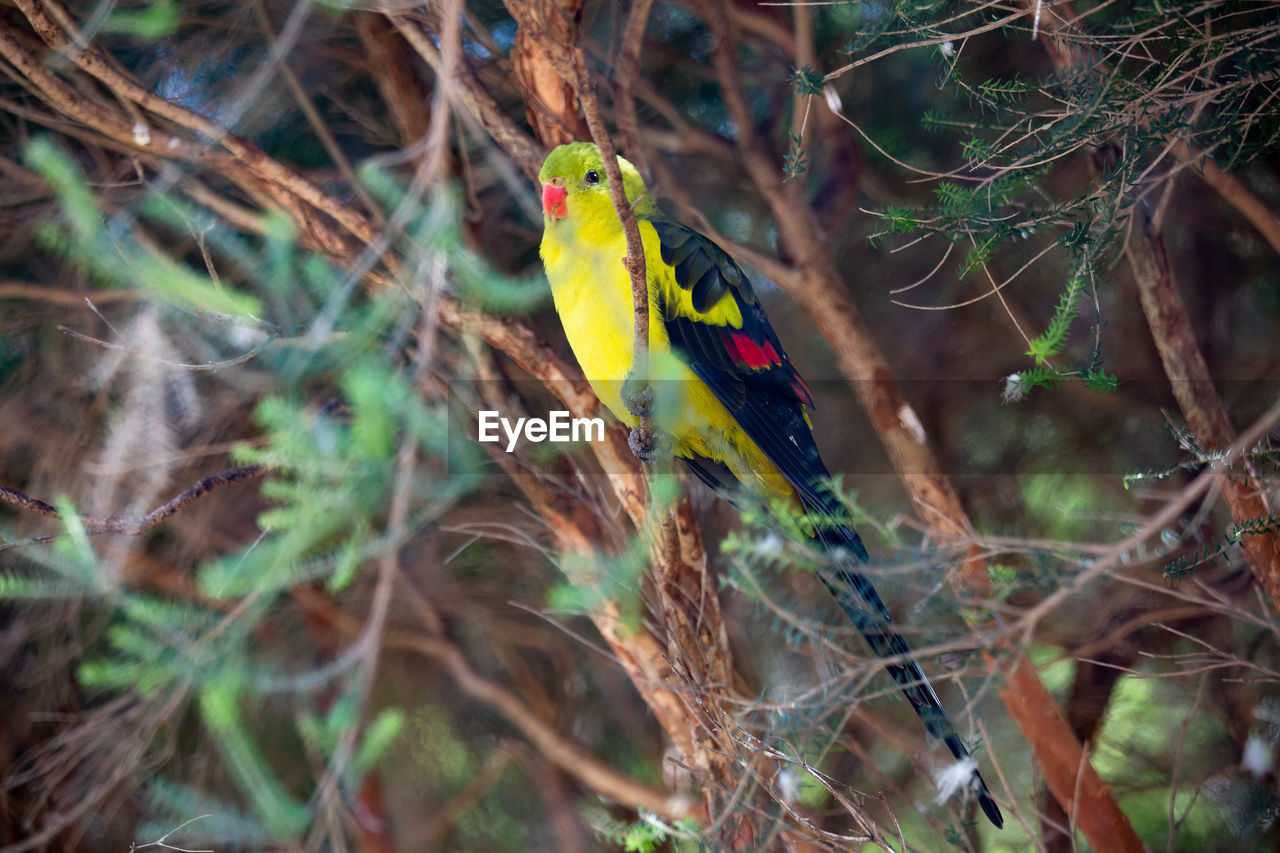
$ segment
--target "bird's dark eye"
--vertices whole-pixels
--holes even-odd
[[[588,170],[585,174],[584,179],[585,183],[592,185],[599,183],[599,176],[596,170]]]

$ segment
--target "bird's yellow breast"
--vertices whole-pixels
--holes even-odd
[[[621,401],[621,385],[630,373],[634,360],[634,313],[630,277],[621,261],[626,252],[625,241],[608,240],[603,247],[584,241],[568,222],[553,221],[548,224],[542,245],[542,254],[556,307],[570,345],[585,375],[602,402],[624,423],[634,427],[636,420]],[[656,356],[671,350],[662,320],[650,299],[650,352]],[[686,379],[693,379],[693,374],[685,367]]]
[[[634,312],[630,276],[621,261],[626,254],[625,239],[615,218],[596,229],[570,219],[547,219],[540,250],[557,310],[569,344],[584,374],[598,397],[620,421],[633,428],[638,422],[622,401],[622,384],[631,372],[634,359]],[[792,489],[773,464],[745,434],[727,409],[687,365],[673,356],[655,294],[656,287],[675,287],[674,281],[664,281],[658,237],[651,223],[639,222],[644,245],[650,292],[650,377],[654,387],[657,428],[671,439],[673,452],[682,456],[702,456],[725,463],[740,481],[767,492],[789,494]]]

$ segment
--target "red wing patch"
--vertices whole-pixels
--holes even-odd
[[[724,337],[727,350],[735,361],[753,370],[757,370],[781,366],[782,360],[778,352],[771,342],[767,341],[762,346],[755,343],[747,333],[739,331],[727,332]]]
[[[772,342],[767,340],[762,344],[757,344],[746,331],[721,329],[721,337],[726,355],[730,358],[739,369],[744,369],[757,373],[782,368],[788,379],[788,387],[797,400],[808,406],[813,406],[812,394],[796,370],[789,364],[784,362],[784,358]]]

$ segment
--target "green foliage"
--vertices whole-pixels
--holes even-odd
[[[584,820],[593,830],[598,838],[631,853],[655,853],[669,843],[673,843],[678,850],[685,847],[679,842],[697,837],[699,828],[693,820],[687,819],[673,825],[668,825],[650,816],[644,815],[634,822],[620,821],[598,806],[583,806],[581,812]]]
[[[233,683],[206,685],[199,693],[199,706],[202,720],[214,735],[216,744],[241,791],[246,794],[259,817],[275,838],[284,839],[296,837],[310,821],[306,806],[289,795],[280,784],[274,772],[267,764],[247,728],[240,709],[240,688]]]
[[[1255,517],[1229,527],[1221,539],[1211,540],[1192,552],[1168,562],[1162,568],[1162,576],[1169,581],[1181,580],[1203,566],[1216,566],[1230,553],[1237,553],[1241,546],[1241,540],[1247,536],[1280,532],[1280,514],[1273,512],[1263,516]]]
[[[1218,566],[1220,560],[1234,543],[1226,539],[1209,542],[1192,552],[1167,563],[1162,567],[1161,574],[1168,581],[1178,581],[1188,576],[1201,566]]]
[[[963,142],[961,146],[961,153],[965,160],[969,162],[971,166],[980,166],[993,159],[997,156],[997,149],[993,143],[980,137],[971,137]]]
[[[1028,94],[1037,92],[1043,87],[1041,82],[1022,79],[1020,75],[1015,75],[1014,79],[1002,80],[992,78],[978,85],[974,93],[975,99],[987,104],[1009,105],[1023,101]]]
[[[49,599],[58,599],[75,597],[78,588],[61,582],[19,575],[9,572],[0,572],[0,601],[15,601]]]
[[[975,127],[975,123],[967,117],[956,114],[949,114],[933,109],[928,109],[921,114],[921,125],[927,132],[940,133],[953,129],[969,129]],[[971,138],[967,144],[972,145],[978,144],[977,139]]]
[[[64,531],[47,546],[31,545],[18,554],[31,568],[0,573],[0,602],[78,598],[97,626],[75,671],[86,693],[122,693],[183,708],[190,697],[203,733],[214,744],[248,809],[161,781],[152,788],[160,812],[176,816],[155,838],[203,812],[182,814],[186,806],[199,805],[210,817],[183,829],[182,836],[256,845],[296,842],[311,824],[316,805],[290,768],[307,762],[293,753],[306,746],[312,759],[338,763],[348,787],[395,751],[407,725],[404,712],[388,707],[365,721],[365,690],[348,660],[299,674],[259,639],[294,618],[281,605],[277,592],[322,579],[335,594],[355,583],[364,571],[469,493],[482,477],[446,474],[456,437],[445,402],[429,400],[418,388],[423,373],[405,359],[430,292],[453,288],[461,298],[491,308],[524,311],[546,300],[544,285],[502,277],[461,244],[457,203],[445,192],[423,203],[400,191],[389,174],[365,169],[372,190],[393,202],[403,222],[402,255],[418,277],[410,284],[364,300],[347,272],[299,245],[296,230],[280,216],[267,216],[263,235],[237,234],[179,197],[156,193],[126,213],[105,217],[73,159],[41,139],[27,147],[26,161],[57,193],[62,217],[42,230],[46,243],[107,287],[129,287],[165,301],[165,322],[234,339],[248,333],[261,342],[244,360],[253,364],[231,378],[254,389],[256,435],[233,451],[236,462],[266,467],[258,493],[269,505],[259,514],[260,538],[197,564],[193,573],[203,593],[222,602],[169,598],[121,584],[75,507],[64,498],[56,502]],[[136,237],[139,218],[152,229],[207,248],[190,264]],[[397,485],[407,489],[410,511],[402,530],[388,530],[387,515]],[[270,737],[271,725],[297,729],[300,742]],[[353,729],[361,729],[345,759],[337,747]],[[209,258],[225,261],[220,277]],[[284,690],[290,702],[267,701]]]
[[[1066,288],[1044,333],[1032,340],[1027,354],[1033,357],[1037,366],[1046,365],[1049,359],[1059,354],[1065,345],[1068,332],[1071,324],[1079,314],[1084,292],[1084,277],[1078,273],[1068,280]]]
[[[788,79],[798,95],[811,96],[822,96],[825,84],[824,74],[805,64],[805,66],[793,69],[792,74]]]
[[[131,9],[114,7],[102,25],[102,32],[133,36],[144,41],[154,41],[170,35],[176,30],[182,19],[182,5],[176,0],[153,0],[150,6],[143,9]]]
[[[896,549],[908,547],[899,528],[887,523],[883,519],[869,511],[859,499],[858,493],[846,487],[844,474],[831,475],[823,485],[828,493],[834,497],[844,511],[844,516],[836,520],[859,531],[861,536],[868,537],[868,533],[874,533],[880,544],[887,548]]]
[[[268,466],[272,472],[262,487],[262,494],[277,505],[260,516],[259,524],[270,536],[242,553],[213,562],[200,573],[200,584],[207,594],[222,598],[287,587],[304,580],[328,575],[335,590],[347,585],[356,566],[395,544],[373,534],[386,507],[395,478],[396,449],[404,440],[417,444],[424,453],[442,455],[446,449],[442,439],[447,433],[447,411],[415,394],[406,376],[368,355],[338,373],[347,407],[340,411],[316,411],[303,401],[283,396],[266,397],[254,413],[267,439],[263,446],[240,446],[236,452],[238,462]],[[440,480],[422,500],[421,519],[430,518],[456,500],[468,486],[464,479]]]
[[[381,711],[367,727],[353,760],[353,769],[358,775],[362,775],[370,770],[380,762],[394,741],[402,734],[406,719],[404,713],[397,709],[389,708]]]
[[[1063,380],[1078,380],[1091,390],[1100,393],[1112,393],[1120,387],[1118,377],[1103,370],[1085,365],[1061,366],[1047,364],[1021,371],[1006,378],[1002,396],[1005,402],[1017,402],[1023,400],[1035,388],[1053,389]]]
[[[1094,317],[1095,340],[1089,358],[1077,367],[1047,370],[1048,361],[1065,353],[1068,329],[1081,310],[1081,282],[1095,282],[1114,258],[1135,203],[1149,203],[1150,180],[1167,166],[1170,139],[1184,139],[1209,151],[1220,165],[1238,165],[1271,149],[1280,132],[1280,104],[1261,82],[1280,73],[1274,13],[1234,10],[1227,4],[1174,3],[1139,3],[1086,13],[1081,21],[1055,33],[1056,49],[1076,51],[1086,62],[1040,79],[998,75],[946,41],[938,49],[940,96],[919,110],[925,131],[955,137],[960,163],[934,166],[933,204],[911,217],[915,236],[935,234],[972,245],[956,272],[961,280],[983,265],[997,264],[1013,236],[1048,235],[1075,270],[1047,330],[1028,349],[1035,369],[1022,373],[1022,392],[1070,377],[1101,393],[1115,389],[1118,380],[1103,368],[1098,342],[1104,318]],[[918,54],[906,49],[931,38],[945,38],[935,16],[946,16],[948,33],[994,21],[1002,13],[986,7],[963,10],[931,4],[866,3],[845,14],[858,33],[845,47],[858,56],[901,51],[879,62],[905,64]],[[1080,168],[1092,159],[1096,177],[1064,192],[1064,182],[1050,179]],[[907,233],[901,212],[887,207],[881,214],[891,225],[886,233]],[[1026,38],[1024,20],[982,38]],[[1157,33],[1136,57],[1129,41],[1139,33]],[[1208,21],[1213,21],[1214,38],[1206,38]],[[877,230],[870,238],[878,241],[887,231]],[[1132,104],[1142,105],[1136,121]]]
[[[917,224],[913,211],[904,207],[888,206],[881,215],[889,222],[889,233],[898,234],[912,233],[916,228]]]
[[[299,734],[311,751],[328,759],[333,758],[345,733],[359,726],[360,707],[354,696],[346,695],[333,702],[325,713],[304,712],[297,720]],[[356,790],[361,778],[381,761],[390,747],[403,733],[407,721],[404,712],[396,708],[385,708],[363,728],[347,770],[345,782],[349,790]]]
[[[616,603],[625,631],[638,631],[643,613],[643,601],[640,593],[644,574],[649,565],[648,545],[638,537],[632,539],[622,553],[587,556],[566,552],[559,555],[559,567],[567,582],[555,585],[548,592],[548,606],[559,612],[585,614],[599,612],[602,605],[607,602]]]
[[[358,177],[371,193],[394,212],[407,218],[404,241],[410,257],[419,257],[421,271],[429,279],[447,269],[454,294],[476,308],[492,313],[521,315],[529,313],[547,303],[549,292],[540,274],[516,278],[503,274],[465,245],[461,232],[460,204],[456,192],[438,190],[424,206],[411,198],[393,175],[375,166],[367,165],[360,168]]]
[[[623,849],[629,853],[634,850],[640,853],[653,853],[665,842],[667,835],[664,829],[655,825],[636,821],[628,830],[623,840]]]
[[[141,243],[128,228],[129,223],[104,222],[104,215],[86,186],[84,177],[73,161],[46,139],[40,138],[29,144],[26,150],[26,164],[49,183],[57,194],[64,217],[63,224],[43,223],[39,234],[46,248],[64,254],[108,287],[146,287],[156,295],[192,308],[248,319],[262,313],[262,303],[254,297],[214,283],[207,276],[177,262],[154,246]]]
[[[1229,528],[1226,534],[1226,539],[1233,544],[1238,544],[1243,537],[1260,535],[1280,531],[1280,513],[1272,512],[1264,516],[1248,519]]]
[[[987,569],[989,578],[994,588],[1005,593],[1017,585],[1019,579],[1017,570],[1007,565],[1000,563],[988,563]]]
[[[808,171],[808,159],[803,147],[803,139],[799,134],[788,133],[789,147],[784,157],[784,182],[800,177]]]
[[[991,260],[997,247],[1003,236],[999,231],[987,237],[984,241],[971,247],[957,271],[957,278],[964,279],[975,270],[986,266]]]

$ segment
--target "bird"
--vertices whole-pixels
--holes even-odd
[[[810,534],[830,555],[817,574],[888,671],[931,735],[944,742],[960,767],[970,770],[967,786],[992,824],[1002,828],[1003,816],[934,689],[891,619],[890,613],[869,579],[857,569],[870,558],[858,534],[839,519],[846,514],[827,485],[831,477],[818,452],[809,416],[815,400],[769,322],[747,275],[718,244],[659,209],[632,163],[618,157],[626,197],[636,217],[644,250],[649,300],[649,364],[655,428],[670,451],[700,479],[732,501],[746,494],[797,502],[811,520]],[[651,453],[653,446],[635,442],[636,430],[650,405],[634,392],[634,310],[631,277],[621,260],[628,253],[624,231],[613,204],[602,154],[593,142],[573,142],[552,149],[538,174],[544,218],[540,254],[564,334],[590,386],[604,405],[633,432],[632,449]]]

